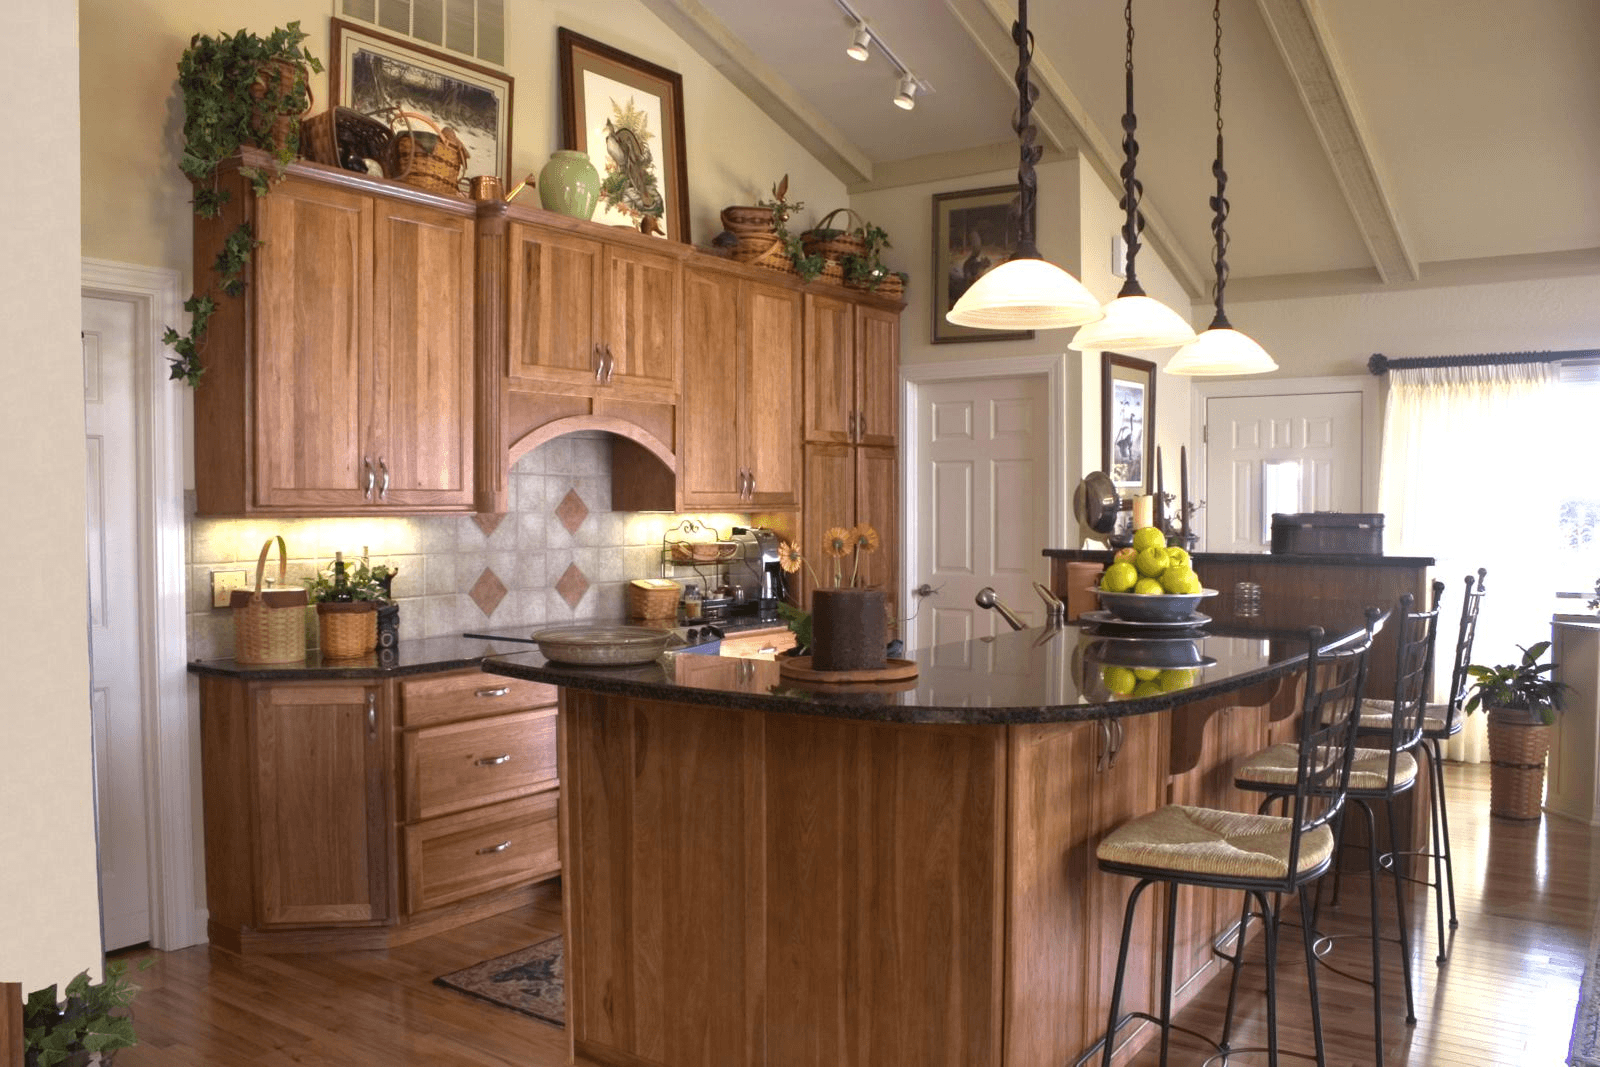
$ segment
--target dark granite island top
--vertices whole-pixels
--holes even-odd
[[[891,723],[990,725],[1066,722],[1144,714],[1236,691],[1289,674],[1304,662],[1308,649],[1306,630],[1265,633],[1212,626],[1183,647],[1172,642],[1107,637],[1071,624],[1057,630],[1030,629],[914,652],[919,674],[914,681],[841,686],[813,685],[785,680],[777,662],[669,653],[642,667],[584,668],[548,663],[538,651],[496,656],[483,661],[485,672],[550,683],[565,688],[624,697]],[[1102,667],[1136,663],[1152,665],[1203,662],[1188,678],[1168,676],[1170,683],[1192,681],[1181,688],[1137,697],[1113,695],[1103,684]],[[1331,644],[1357,631],[1354,625],[1329,624],[1325,642]],[[1140,658],[1154,648],[1166,654],[1153,659]]]
[[[321,652],[312,648],[304,660],[277,664],[242,664],[233,659],[191,661],[186,667],[189,673],[201,676],[229,677],[250,681],[350,680],[391,677],[461,669],[476,666],[487,657],[528,647],[521,643],[470,637],[443,636],[433,638],[402,640],[394,648],[376,651],[360,657],[334,659],[322,657]]]

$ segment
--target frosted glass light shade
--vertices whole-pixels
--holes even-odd
[[[1103,318],[1084,327],[1070,341],[1068,347],[1078,351],[1126,351],[1172,347],[1186,344],[1194,340],[1196,336],[1191,326],[1177,313],[1158,301],[1147,296],[1122,296],[1105,305]]]
[[[1241,375],[1271,372],[1278,369],[1276,362],[1258,343],[1239,331],[1229,328],[1211,328],[1199,334],[1194,341],[1180,349],[1164,369],[1169,374],[1193,376],[1220,375]]]
[[[984,274],[965,292],[946,316],[949,323],[970,327],[1000,330],[1025,330],[1075,327],[1098,320],[1103,314],[1100,302],[1084,285],[1070,274],[1043,259],[1020,258],[1007,261]]]

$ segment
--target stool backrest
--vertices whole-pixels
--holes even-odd
[[[1485,593],[1486,568],[1477,569],[1475,586],[1473,575],[1467,575],[1464,581],[1465,589],[1449,692],[1446,725],[1453,729],[1473,680],[1467,670],[1470,661],[1481,604]]]
[[[1432,583],[1431,609],[1424,611],[1413,611],[1414,597],[1406,593],[1399,600],[1394,687],[1392,693],[1385,694],[1392,702],[1388,781],[1393,784],[1399,754],[1410,750],[1420,743],[1424,729],[1432,678],[1440,603],[1445,583],[1437,580]]]
[[[1360,705],[1374,633],[1382,623],[1383,612],[1368,608],[1366,628],[1343,642],[1323,647],[1325,632],[1318,626],[1310,630],[1299,745],[1297,783],[1290,815],[1293,821],[1288,870],[1297,871],[1301,836],[1336,818],[1344,805],[1359,724]]]

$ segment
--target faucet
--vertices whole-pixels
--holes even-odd
[[[982,608],[996,610],[1013,631],[1026,628],[1026,624],[1001,602],[991,586],[986,586],[976,594],[975,603]],[[1039,582],[1035,581],[1033,587],[1045,604],[1047,616],[1047,628],[1056,629],[1065,624],[1065,604]]]

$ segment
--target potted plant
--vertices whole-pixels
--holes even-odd
[[[1481,707],[1486,708],[1491,764],[1491,814],[1514,819],[1539,819],[1544,789],[1544,765],[1556,712],[1562,709],[1566,685],[1549,677],[1556,664],[1539,662],[1551,645],[1547,640],[1525,648],[1519,663],[1495,666],[1470,665],[1466,668],[1475,685],[1464,707],[1469,714]]]
[[[317,607],[321,651],[325,658],[348,658],[366,655],[377,647],[379,611],[389,607],[390,587],[398,569],[382,564],[372,565],[364,551],[354,569],[346,565],[341,552],[336,552],[330,566],[305,581],[310,599]]]
[[[112,1063],[116,1050],[137,1044],[128,1008],[139,987],[126,979],[127,963],[116,961],[107,964],[102,982],[92,982],[86,970],[67,983],[62,1000],[54,984],[29,994],[23,1012],[25,1067],[76,1067]]]
[[[845,283],[848,287],[878,292],[886,296],[900,296],[910,278],[905,272],[891,271],[881,262],[881,251],[891,246],[886,230],[867,221],[860,232],[863,243],[863,251],[844,255],[840,261],[844,271]]]
[[[299,145],[299,118],[310,107],[309,71],[321,72],[322,64],[302,44],[307,36],[294,21],[263,37],[244,30],[216,37],[194,34],[178,65],[178,84],[183,97],[185,118],[179,166],[195,185],[194,206],[198,218],[217,218],[229,198],[226,190],[218,189],[218,166],[249,144],[271,153],[276,165],[270,174],[250,167],[240,169],[258,195],[265,195],[271,181],[281,178],[284,166],[295,158]],[[171,377],[198,386],[203,370],[198,353],[217,300],[209,291],[198,291],[183,305],[192,318],[187,334],[169,327],[162,340],[179,354],[172,361]],[[242,224],[229,236],[213,267],[221,294],[236,297],[244,291],[243,272],[256,243],[248,224]]]
[[[832,561],[832,585],[824,586],[796,543],[784,541],[779,546],[779,561],[785,572],[796,573],[803,565],[813,578],[812,613],[806,613],[784,604],[779,609],[790,630],[796,634],[797,648],[810,646],[812,668],[823,671],[876,670],[886,665],[887,600],[883,591],[859,585],[861,555],[876,551],[880,544],[879,534],[870,524],[862,523],[850,528],[832,527],[824,535],[824,552]],[[849,584],[844,584],[845,558],[851,558]]]
[[[758,206],[771,212],[772,232],[779,241],[796,274],[804,281],[811,281],[818,277],[826,266],[826,261],[822,255],[807,252],[803,247],[801,237],[790,232],[788,228],[788,221],[805,206],[803,201],[787,201],[788,178],[786,174],[773,188],[773,199],[769,201],[760,201]]]

